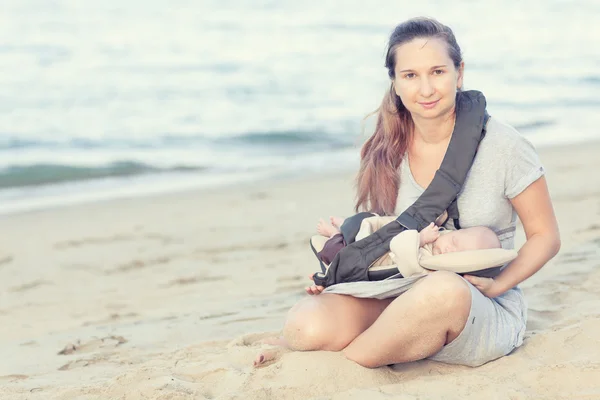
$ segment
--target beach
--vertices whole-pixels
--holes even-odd
[[[218,2],[107,0],[102,2],[6,0],[2,5],[0,69],[0,272],[0,399],[251,399],[600,399],[600,163],[598,54],[600,31],[595,28],[600,10],[596,1],[565,2],[556,0],[508,4],[500,0],[461,4],[431,0],[410,3],[379,1],[323,1]],[[267,342],[280,334],[289,308],[307,296],[304,290],[319,265],[308,245],[319,218],[354,214],[354,178],[360,162],[360,147],[375,130],[376,118],[364,119],[390,90],[390,72],[385,68],[388,39],[398,23],[419,15],[434,17],[453,29],[465,63],[464,88],[485,93],[488,113],[512,126],[541,151],[562,235],[562,250],[549,264],[521,285],[530,307],[525,344],[504,358],[475,369],[426,361],[369,370],[347,360],[342,353],[286,351]],[[257,369],[252,365],[258,354],[273,355]],[[526,241],[519,225],[516,246]]]
[[[366,370],[335,352],[281,352],[261,369],[252,367],[256,354],[271,347],[260,340],[280,333],[288,309],[303,297],[308,275],[319,268],[307,242],[319,218],[353,213],[353,171],[247,183],[234,186],[90,203],[0,216],[0,325],[0,399],[498,399],[600,399],[600,175],[599,142],[539,149],[561,230],[562,246],[560,253],[538,273],[522,284],[530,308],[525,343],[508,356],[476,368],[424,361]],[[524,233],[518,226],[517,249],[524,243]]]

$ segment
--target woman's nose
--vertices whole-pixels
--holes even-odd
[[[427,98],[431,96],[434,92],[435,91],[432,84],[431,83],[429,77],[424,77],[421,79],[420,92],[421,96]]]

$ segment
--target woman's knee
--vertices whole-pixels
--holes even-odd
[[[467,283],[461,277],[455,273],[447,271],[436,271],[429,274],[418,287],[424,301],[426,301],[441,312],[469,311],[471,303],[471,293]]]
[[[284,326],[283,333],[284,338],[292,349],[301,351],[326,349],[329,350],[339,350],[344,347],[337,349],[328,348],[335,342],[335,328],[331,313],[328,309],[321,304],[320,298],[314,297],[308,297],[297,303],[289,312]]]
[[[344,348],[361,333],[372,324],[391,301],[384,301],[372,299],[360,299],[349,296],[320,294],[321,295],[304,298],[290,310],[284,327],[283,334],[290,347],[296,350],[319,350],[338,351]]]

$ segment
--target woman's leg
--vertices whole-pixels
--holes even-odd
[[[376,321],[345,348],[344,352],[347,357],[366,367],[373,367],[422,359],[437,353],[443,346],[456,338],[464,328],[471,306],[471,294],[467,283],[455,273],[439,271],[430,274],[408,291],[397,298],[384,310]]]
[[[420,281],[410,290],[393,300],[360,299],[349,296],[325,294],[305,298],[296,304],[290,311],[283,330],[285,340],[293,350],[319,350],[338,351],[343,349],[347,357],[366,367],[374,367],[396,363],[412,361],[425,358],[438,352],[443,346],[456,338],[463,329],[470,311],[471,297],[470,291],[465,281],[454,273],[440,271],[432,273]]]
[[[377,319],[392,300],[362,299],[349,296],[332,294],[322,294],[302,299],[290,310],[284,326],[283,333],[285,341],[291,349],[304,351],[311,350],[319,350],[338,351],[342,350]]]

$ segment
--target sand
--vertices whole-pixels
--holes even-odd
[[[340,352],[282,352],[263,368],[254,369],[251,363],[259,351],[270,348],[260,340],[281,331],[287,310],[303,296],[308,274],[318,269],[307,243],[319,217],[352,214],[352,173],[289,179],[221,189],[108,201],[0,217],[0,399],[521,399],[600,399],[600,172],[600,143],[540,149],[560,225],[563,245],[558,256],[522,285],[530,306],[528,328],[524,345],[508,356],[474,369],[426,361],[369,370],[345,359]],[[517,247],[523,244],[524,234],[519,227]]]

